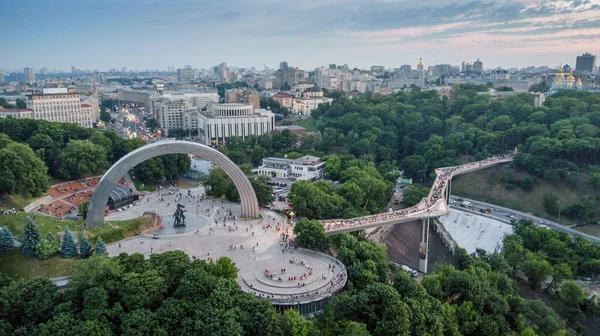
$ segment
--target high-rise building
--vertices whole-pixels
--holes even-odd
[[[76,73],[77,71],[76,72],[76,67],[75,66],[71,66],[71,73]]]
[[[0,72],[0,84],[4,83],[5,81],[5,73]]]
[[[225,103],[239,103],[248,105],[252,105],[254,109],[260,109],[260,97],[257,91],[253,89],[247,89],[235,88],[226,91],[225,96]]]
[[[472,70],[475,72],[479,72],[480,74],[483,70],[483,63],[478,59],[472,65]]]
[[[461,72],[465,72],[470,71],[472,70],[472,66],[470,62],[466,61],[463,61],[462,64],[461,68]]]
[[[35,77],[35,73],[33,68],[32,68],[27,67],[23,69],[25,79],[25,83],[35,83],[36,79]]]
[[[282,61],[281,63],[280,61],[280,65],[279,69],[282,70],[287,70],[288,68],[288,63],[286,61]]]
[[[336,68],[336,64],[329,64],[329,69],[331,70],[335,70]]]
[[[229,71],[228,67],[226,63],[222,63],[217,66],[214,67],[214,73],[217,79],[223,81],[228,82],[229,80]]]
[[[375,66],[371,66],[371,72],[379,73],[383,73],[385,70],[384,66],[378,65],[373,65]]]
[[[595,74],[597,69],[596,66],[596,56],[589,53],[584,53],[583,55],[579,56],[577,56],[576,63],[576,69],[574,69],[578,72],[588,72],[592,74]]]
[[[67,88],[44,88],[42,94],[31,94],[26,96],[26,102],[27,108],[33,110],[33,119],[38,119],[57,122],[63,122],[76,123],[85,127],[92,127],[94,116],[97,111],[93,111],[93,106],[86,104],[82,104],[80,93],[69,92]]]
[[[273,87],[279,89],[286,86],[286,85],[291,87],[296,82],[303,80],[307,78],[306,72],[297,68],[293,67],[288,67],[284,70],[280,69],[275,72],[275,77],[273,83]]]
[[[190,67],[192,66],[187,66],[183,69],[177,69],[177,82],[182,83],[186,83],[193,82],[195,79],[195,70]]]

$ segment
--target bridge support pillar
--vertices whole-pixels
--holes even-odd
[[[447,184],[446,190],[445,192],[446,202],[448,206],[450,204],[451,186],[452,180],[450,179]]]
[[[430,218],[422,218],[422,236],[420,244],[419,253],[419,271],[423,273],[427,273],[428,259],[428,254],[429,232],[429,228]]]

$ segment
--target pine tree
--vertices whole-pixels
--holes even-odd
[[[80,248],[79,246],[80,255],[82,258],[86,258],[90,256],[91,249],[91,245],[88,239],[84,236],[82,236],[80,240]]]
[[[99,255],[105,255],[106,253],[106,247],[101,237],[98,237],[98,239],[95,248],[95,253]]]
[[[6,225],[4,228],[0,228],[0,252],[11,252],[14,247],[14,242],[12,233],[9,228]]]
[[[46,236],[46,240],[50,241],[48,242],[52,242],[56,241],[56,239],[52,233],[52,232],[49,231]]]
[[[60,251],[63,258],[70,258],[76,255],[77,255],[77,248],[72,236],[68,229],[69,228],[65,228],[65,231],[61,241],[61,247]]]
[[[38,226],[34,224],[33,218],[31,216],[27,216],[23,234],[21,250],[22,254],[26,256],[32,257],[36,255],[37,246],[41,239],[41,237]]]

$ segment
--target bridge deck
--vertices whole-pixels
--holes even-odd
[[[509,154],[492,157],[485,160],[474,162],[452,167],[437,168],[435,171],[437,176],[427,197],[413,207],[390,212],[348,219],[343,219],[325,220],[321,221],[325,228],[326,234],[335,234],[341,232],[352,231],[356,231],[383,225],[393,225],[425,218],[430,218],[442,216],[448,212],[446,194],[448,183],[454,176],[513,161],[516,151]]]

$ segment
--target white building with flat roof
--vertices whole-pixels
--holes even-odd
[[[273,131],[275,125],[274,114],[268,110],[264,109],[255,110],[251,105],[233,103],[229,104],[216,104],[210,105],[208,111],[199,113],[198,118],[198,137],[200,141],[206,145],[213,146],[221,146],[226,144],[229,138],[237,136],[243,139],[249,135],[261,135],[269,133]]]
[[[268,176],[272,178],[279,178],[293,180],[309,180],[314,181],[323,178],[325,171],[325,162],[321,161],[319,157],[309,156],[305,156],[297,159],[292,159],[271,157],[262,159],[263,164],[255,170],[256,174],[261,175]]]

